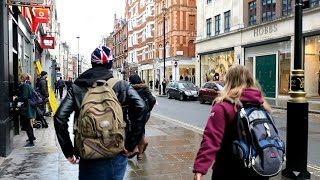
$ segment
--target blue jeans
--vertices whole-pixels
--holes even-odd
[[[112,158],[106,159],[92,160],[88,160],[80,159],[79,166],[79,180],[122,180],[124,177],[128,160],[128,158],[120,153],[121,154],[119,154]]]

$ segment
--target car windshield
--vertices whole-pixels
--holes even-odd
[[[189,89],[197,87],[193,84],[191,83],[178,83],[178,88],[183,89]]]

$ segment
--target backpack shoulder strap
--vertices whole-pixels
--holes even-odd
[[[115,78],[111,78],[107,80],[107,84],[111,86],[112,87],[120,80]]]

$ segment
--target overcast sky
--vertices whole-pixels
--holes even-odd
[[[71,47],[71,53],[78,54],[78,42],[76,37],[79,35],[80,39],[79,43],[80,47],[80,54],[84,55],[85,57],[89,58],[91,53],[100,43],[102,35],[109,35],[113,31],[113,27],[114,13],[117,13],[117,17],[122,16],[125,9],[125,0],[60,0],[56,0],[57,4],[58,21],[61,25],[61,40],[67,42]]]

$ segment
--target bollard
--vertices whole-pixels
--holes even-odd
[[[158,87],[159,93],[160,96],[161,94],[161,85],[159,83],[159,89]]]

